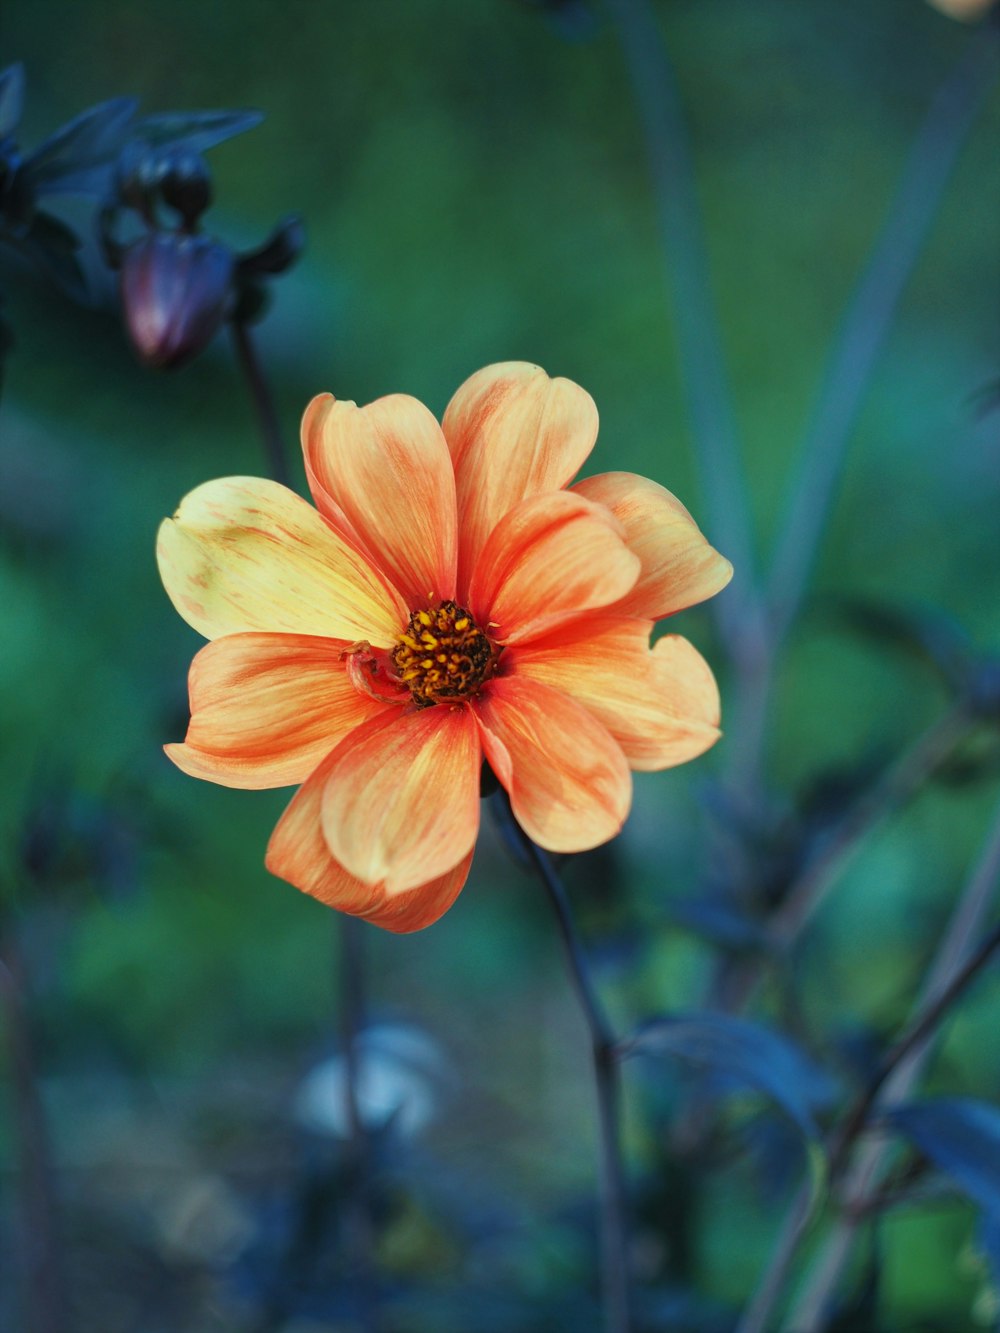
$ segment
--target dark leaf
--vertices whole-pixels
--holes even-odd
[[[973,653],[967,636],[959,624],[943,612],[930,607],[912,606],[899,607],[853,597],[839,600],[839,608],[842,615],[857,632],[894,649],[908,653],[930,663],[953,688],[961,688],[964,684]]]
[[[760,924],[733,906],[715,898],[692,898],[677,899],[669,904],[668,911],[675,921],[721,947],[735,951],[759,950],[767,947],[768,939]]]
[[[651,1020],[619,1046],[623,1055],[642,1053],[671,1055],[718,1072],[737,1083],[751,1086],[767,1094],[790,1116],[808,1138],[818,1137],[813,1111],[829,1101],[834,1091],[833,1080],[788,1038],[758,1023],[714,1013],[698,1013]]]
[[[15,63],[0,73],[0,139],[5,138],[13,132],[20,120],[22,112],[25,80],[23,64]]]
[[[181,147],[194,153],[202,153],[232,137],[253,128],[263,120],[262,113],[252,110],[237,111],[201,111],[157,114],[142,118],[134,127],[131,136],[154,148],[166,146]]]
[[[980,1100],[962,1098],[937,1098],[890,1108],[885,1118],[901,1133],[913,1142],[938,1168],[949,1176],[995,1220],[1000,1220],[1000,1108]]]
[[[136,98],[120,97],[102,103],[83,112],[54,133],[26,158],[23,171],[35,194],[46,192],[88,192],[102,188],[108,170],[128,137],[128,127],[137,106]]]
[[[0,242],[55,281],[65,293],[82,304],[89,304],[90,296],[84,274],[76,257],[79,241],[75,234],[59,220],[50,215],[40,212],[34,215],[27,230],[21,234],[6,232],[0,234]]]
[[[983,1212],[980,1217],[976,1235],[976,1245],[982,1254],[987,1266],[991,1285],[1000,1289],[1000,1216]]]

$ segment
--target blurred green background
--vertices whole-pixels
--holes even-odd
[[[172,612],[151,555],[156,526],[188,489],[213,476],[266,470],[255,421],[226,337],[176,375],[139,367],[115,313],[80,310],[24,271],[2,268],[7,318],[16,336],[0,409],[0,871],[29,973],[80,1330],[249,1330],[260,1294],[237,1260],[251,1241],[263,1248],[309,1172],[293,1112],[302,1078],[337,1047],[337,959],[332,915],[263,871],[262,850],[288,793],[231,792],[181,776],[159,750],[184,732],[186,666],[201,641]],[[703,523],[646,158],[621,51],[608,21],[561,24],[517,0],[39,2],[3,6],[0,65],[23,59],[28,77],[25,146],[91,103],[128,92],[149,111],[253,106],[264,124],[210,153],[218,199],[206,227],[239,246],[253,246],[289,211],[305,216],[309,245],[257,333],[291,450],[304,404],[321,389],[362,402],[391,391],[412,392],[439,413],[464,377],[490,361],[525,358],[585,385],[601,409],[601,436],[588,470],[634,469],[672,488]],[[773,540],[830,343],[931,97],[975,32],[914,1],[670,0],[657,6],[688,116],[713,283],[761,551]],[[540,890],[487,827],[467,890],[440,924],[412,938],[365,931],[372,1013],[418,1026],[435,1045],[432,1120],[397,1150],[381,1258],[401,1298],[393,1329],[597,1327],[591,1305],[572,1306],[592,1277],[586,1234],[595,1140],[586,1045]],[[897,753],[947,706],[943,687],[925,665],[851,632],[829,610],[832,595],[943,609],[984,649],[997,647],[998,415],[978,412],[976,397],[1000,371],[999,99],[995,91],[966,145],[868,391],[810,601],[783,664],[770,746],[772,783],[790,799],[824,773]],[[824,1055],[835,1026],[887,1033],[902,1020],[995,800],[995,780],[933,787],[870,841],[808,932],[798,977],[803,1016]],[[637,777],[635,812],[620,841],[567,876],[613,1012],[623,1027],[648,1013],[699,1004],[714,948],[670,921],[670,900],[697,892],[708,862],[704,790],[724,760],[725,743],[685,770]],[[890,1218],[883,1231],[887,1327],[971,1327],[982,1276],[967,1256],[972,1211],[953,1202]],[[686,1277],[708,1302],[739,1304],[768,1252],[781,1207],[738,1153],[704,1173],[687,1227]],[[932,1086],[991,1098],[1000,1093],[997,991],[987,983],[965,1005],[932,1069]],[[628,1140],[636,1178],[661,1170],[676,1087],[630,1083]],[[652,1186],[636,1263],[654,1284],[677,1259]],[[728,676],[706,612],[696,609],[676,622],[718,668],[726,712]],[[486,1241],[462,1230],[444,1185],[503,1218]],[[346,1327],[321,1310],[288,1308],[270,1327],[303,1333]],[[502,1303],[511,1293],[575,1313],[535,1325]],[[461,1304],[471,1289],[483,1295],[481,1324]],[[15,1308],[9,1270],[0,1309]]]

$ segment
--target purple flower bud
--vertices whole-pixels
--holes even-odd
[[[191,360],[209,343],[231,310],[234,261],[227,247],[205,237],[169,232],[152,233],[129,246],[123,258],[121,288],[126,322],[132,343],[144,363],[155,368],[172,368]]]

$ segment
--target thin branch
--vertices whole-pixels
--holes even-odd
[[[969,952],[969,940],[981,931],[1000,881],[1000,806],[999,802],[981,854],[953,913],[906,1032],[886,1058],[892,1065],[883,1075],[880,1069],[873,1095],[864,1094],[863,1116],[854,1111],[848,1125],[856,1136],[873,1110],[884,1104],[904,1100],[918,1082],[930,1051],[930,1040],[948,1010],[990,958],[1000,942],[1000,926],[989,932],[978,948]],[[857,1227],[893,1145],[889,1142],[860,1143],[843,1186],[844,1211],[817,1258],[815,1266],[786,1326],[789,1333],[821,1333],[839,1281],[851,1254]]]
[[[767,930],[775,950],[782,954],[788,951],[875,828],[890,815],[905,805],[943,764],[975,725],[965,708],[957,704],[930,726],[855,804],[819,853],[815,855],[791,886],[783,902],[772,917]],[[748,959],[731,973],[724,995],[726,1011],[738,1011],[748,1004],[760,982],[769,960],[765,957]]]
[[[808,1183],[800,1187],[787,1213],[767,1266],[749,1303],[736,1328],[735,1333],[765,1333],[769,1320],[785,1286],[813,1212],[813,1192]]]
[[[776,944],[785,949],[798,936],[807,920],[811,918],[872,830],[884,819],[907,803],[952,754],[974,725],[963,705],[957,703],[919,737],[856,804],[822,852],[813,859],[794,885],[771,922],[770,933]]]
[[[349,1158],[352,1195],[348,1207],[350,1259],[362,1328],[373,1331],[377,1323],[377,1297],[375,1275],[375,1228],[372,1193],[372,1157],[370,1135],[360,1108],[358,1094],[359,1081],[358,1038],[364,1026],[365,1011],[362,922],[343,914],[337,921],[339,956],[341,1039],[344,1054],[347,1110],[350,1133]],[[282,433],[274,401],[246,320],[234,319],[230,325],[236,352],[257,416],[272,479],[292,488]]]
[[[707,504],[711,535],[741,574],[742,608],[738,626],[735,621],[736,602],[724,595],[712,601],[722,634],[732,655],[739,657],[763,635],[754,570],[756,564],[748,496],[711,290],[693,169],[682,105],[664,39],[648,0],[607,0],[624,55],[644,133],[666,268],[677,324],[682,379],[695,442],[700,483]]]
[[[230,326],[237,357],[246,380],[260,428],[271,478],[291,488],[291,480],[280,426],[272,394],[266,380],[248,324],[241,320],[233,320]]]
[[[350,1136],[349,1141],[351,1194],[347,1208],[351,1271],[358,1304],[359,1327],[369,1333],[377,1327],[377,1290],[375,1278],[375,1226],[372,1190],[372,1154],[370,1136],[359,1102],[360,1075],[358,1037],[363,1028],[365,1011],[363,940],[364,924],[356,918],[340,913],[337,922],[339,957],[341,1035],[345,1064],[345,1089]]]
[[[556,917],[557,925],[573,986],[590,1033],[596,1082],[601,1156],[601,1239],[604,1306],[608,1333],[629,1333],[631,1328],[625,1188],[620,1146],[619,1071],[615,1037],[593,983],[565,891],[548,855],[527,836],[511,815],[511,821],[530,861],[545,886]]]
[[[879,1093],[890,1077],[909,1055],[932,1035],[950,1010],[1000,946],[1000,923],[981,942],[947,984],[912,1020],[903,1034],[886,1053],[879,1067],[846,1120],[837,1140],[831,1160],[831,1171],[835,1171],[856,1139],[866,1126]]]
[[[912,149],[882,232],[847,311],[806,440],[772,567],[769,590],[776,640],[783,638],[799,609],[820,545],[850,437],[900,299],[921,252],[953,167],[998,74],[996,35],[983,29],[970,38],[968,47],[932,101]]]

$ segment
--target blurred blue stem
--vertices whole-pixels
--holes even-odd
[[[377,1312],[374,1256],[375,1232],[372,1192],[372,1160],[371,1145],[359,1099],[360,1075],[358,1038],[364,1026],[365,1002],[363,940],[364,922],[341,913],[338,918],[341,1032],[345,1063],[345,1084],[350,1141],[350,1177],[353,1186],[348,1212],[351,1269],[356,1293],[360,1328],[370,1333],[377,1327]]]
[[[350,1173],[354,1186],[349,1210],[350,1260],[362,1329],[369,1330],[376,1328],[376,1305],[374,1251],[375,1232],[371,1188],[372,1161],[370,1137],[359,1102],[358,1038],[364,1026],[365,1014],[361,922],[345,914],[337,914],[339,957],[341,1041],[344,1052],[349,1133]],[[233,340],[261,430],[272,479],[291,488],[291,481],[277,410],[246,321],[234,320],[231,324]]]
[[[907,804],[950,757],[977,724],[964,705],[957,703],[926,729],[858,799],[789,886],[780,906],[772,914],[767,927],[772,957],[786,960],[799,936],[870,835],[884,819]],[[750,1002],[760,983],[770,957],[763,955],[746,959],[717,984],[713,1002],[727,1012],[739,1012]]]
[[[829,1145],[829,1176],[835,1186],[849,1156],[880,1105],[905,1100],[920,1077],[931,1049],[931,1040],[948,1013],[1000,947],[1000,925],[996,925],[975,945],[983,930],[1000,878],[1000,807],[999,803],[981,853],[963,890],[910,1017],[901,1034],[886,1053],[865,1089],[845,1116]],[[826,1325],[839,1280],[852,1251],[855,1234],[861,1219],[868,1214],[872,1187],[893,1145],[878,1140],[862,1144],[843,1182],[841,1215],[815,1261],[812,1278],[786,1323],[787,1333],[819,1333]],[[793,1200],[758,1288],[735,1333],[764,1333],[784,1290],[812,1216],[810,1187],[804,1185]]]
[[[601,1159],[601,1224],[602,1286],[607,1333],[629,1333],[631,1326],[626,1200],[620,1144],[619,1070],[616,1039],[592,981],[583,948],[575,926],[566,893],[552,863],[551,857],[524,833],[511,812],[511,821],[527,856],[545,886],[556,917],[558,930],[575,992],[587,1024],[591,1041],[597,1093]]]
[[[783,638],[798,613],[816,558],[843,466],[848,442],[900,299],[922,249],[953,168],[1000,69],[995,33],[985,26],[969,38],[968,47],[932,101],[913,146],[882,231],[845,314],[801,454],[798,475],[791,492],[770,575],[768,588],[775,642]]]
[[[290,474],[279,421],[271,392],[266,380],[248,324],[241,320],[233,320],[230,326],[238,361],[244,374],[260,427],[270,474],[272,479],[291,489]]]
[[[891,1048],[866,1091],[848,1117],[834,1149],[834,1165],[838,1165],[881,1105],[905,1101],[919,1080],[931,1051],[931,1042],[945,1016],[996,951],[1000,941],[1000,926],[995,926],[975,948],[972,943],[982,933],[1000,882],[1000,805],[999,801],[982,851],[958,901],[922,987],[912,1016],[899,1040]],[[810,1277],[786,1324],[789,1333],[818,1333],[826,1327],[839,1281],[851,1254],[859,1222],[868,1212],[866,1205],[892,1150],[892,1143],[877,1139],[862,1143],[844,1178],[840,1217],[815,1260]]]
[[[727,593],[713,600],[719,631],[733,659],[739,663],[763,653],[766,631],[755,575],[755,559],[748,496],[713,301],[693,169],[682,105],[664,39],[648,0],[606,0],[621,42],[644,133],[667,273],[677,323],[682,380],[694,437],[700,484],[708,510],[712,541],[731,559],[739,574],[739,598]]]

